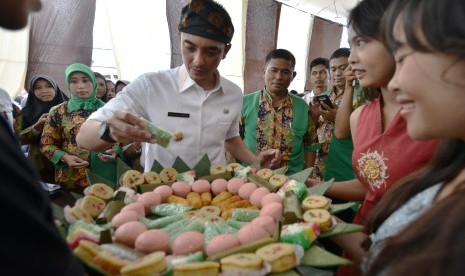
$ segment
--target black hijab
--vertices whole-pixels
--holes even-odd
[[[48,113],[51,108],[67,100],[67,98],[57,85],[55,81],[49,76],[45,75],[34,75],[31,79],[29,85],[28,95],[26,103],[22,111],[22,128],[23,130],[36,123],[40,117],[45,113]],[[47,81],[51,84],[55,91],[55,97],[51,101],[47,102],[42,101],[37,98],[34,92],[34,86],[35,82],[40,79],[43,79]]]

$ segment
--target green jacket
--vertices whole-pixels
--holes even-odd
[[[305,140],[309,131],[311,131],[308,119],[308,106],[302,98],[289,93],[288,95],[291,97],[293,114],[292,124],[291,128],[294,135],[293,143],[289,159],[287,174],[292,174],[300,171],[304,168],[305,154],[307,152],[315,151],[318,147],[318,145],[308,145]],[[248,149],[255,153],[256,152],[257,134],[257,121],[258,117],[260,93],[263,90],[259,90],[252,93],[248,94],[243,97],[242,117],[242,126],[244,134],[243,140]]]

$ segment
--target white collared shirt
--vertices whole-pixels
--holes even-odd
[[[167,149],[163,148],[156,144],[143,143],[141,159],[141,163],[145,171],[151,170],[155,158],[163,167],[171,167],[178,156],[182,158],[190,168],[193,168],[204,155],[208,153],[211,163],[225,163],[224,141],[239,136],[239,118],[242,106],[242,91],[237,85],[217,74],[218,83],[212,90],[206,91],[195,83],[189,76],[185,67],[181,66],[170,70],[144,74],[124,88],[116,97],[88,118],[103,121],[109,119],[115,110],[125,110],[135,115],[139,115],[147,119],[157,126],[170,132],[181,131],[184,137],[181,141],[171,141]]]
[[[309,106],[311,102],[312,102],[313,98],[315,95],[313,91],[312,89],[312,91],[306,94],[302,97],[306,102]]]

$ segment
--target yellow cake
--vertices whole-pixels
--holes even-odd
[[[80,240],[78,247],[75,248],[73,252],[82,259],[88,262],[92,263],[93,260],[96,255],[102,250],[99,245],[93,242],[85,240]]]
[[[242,165],[238,163],[231,163],[227,165],[226,164],[227,171],[231,172],[235,172],[239,170],[241,167],[242,169]]]
[[[295,248],[293,245],[285,243],[272,243],[261,248],[256,251],[256,254],[262,258],[262,259],[270,264],[272,268],[271,272],[274,273],[283,272],[293,268],[297,265],[296,255],[295,252]]]
[[[221,213],[221,209],[217,206],[204,206],[200,209],[200,213],[204,216],[206,217],[215,216],[219,216]]]
[[[159,173],[162,182],[164,183],[175,182],[177,177],[178,173],[174,168],[168,167],[169,168],[165,168]]]
[[[162,182],[160,177],[158,173],[151,171],[143,173],[144,179],[146,183],[151,184],[160,184]]]
[[[165,259],[165,252],[159,251],[160,252],[155,252],[148,255],[138,260],[125,266],[121,270],[121,276],[148,276],[163,272],[167,267],[167,263]]]
[[[226,166],[221,164],[212,164],[210,168],[210,172],[212,175],[216,174],[225,173],[227,170]]]
[[[221,265],[221,271],[224,272],[231,271],[239,269],[256,270],[258,271],[262,269],[263,263],[263,259],[259,256],[253,253],[237,253],[239,254],[234,254],[221,259],[220,261]]]
[[[138,185],[140,185],[144,183],[144,177],[141,172],[140,172],[136,170],[127,170],[123,175],[122,180],[122,184],[123,186],[134,187]]]
[[[280,174],[276,174],[276,175],[271,176],[269,180],[269,183],[274,186],[274,187],[279,188],[284,185],[287,180],[287,177],[284,175]]]
[[[113,197],[114,189],[111,187],[105,184],[101,183],[96,183],[91,186],[90,186],[88,194],[89,195],[95,196],[105,201],[107,201]]]
[[[305,222],[312,222],[317,223],[321,231],[327,231],[332,225],[331,215],[327,210],[323,209],[311,209],[309,210],[308,210],[304,213],[303,218]]]
[[[216,262],[207,261],[205,262],[199,262],[189,263],[181,265],[178,265],[174,267],[174,276],[215,276],[219,275],[219,269],[220,265]]]
[[[273,172],[272,170],[267,168],[263,168],[263,169],[258,170],[256,174],[257,175],[266,180],[268,180],[273,176]]]
[[[95,256],[94,261],[94,263],[99,267],[111,275],[119,275],[120,273],[121,268],[131,263],[127,260],[106,250],[102,250]]]
[[[96,217],[102,212],[106,205],[105,201],[97,197],[90,195],[86,195],[83,199],[80,205],[81,209],[82,209],[88,213],[93,217],[95,218]]]
[[[71,210],[71,213],[77,220],[81,220],[85,222],[92,223],[94,222],[94,220],[90,214],[85,210],[82,209],[79,205],[75,205]]]
[[[305,198],[302,203],[302,206],[304,210],[317,209],[328,209],[330,205],[330,201],[326,197],[319,195],[312,195]]]

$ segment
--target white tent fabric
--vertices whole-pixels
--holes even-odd
[[[166,17],[166,1],[140,0],[130,1],[124,0],[106,0],[104,1],[97,1],[97,19],[99,14],[99,9],[103,8],[102,14],[106,17],[110,33],[110,37],[114,51],[116,64],[120,79],[133,80],[141,74],[147,72],[158,70],[169,69],[170,65],[170,45],[168,29]],[[100,32],[96,32],[94,27],[94,37],[99,36]]]
[[[11,31],[0,28],[0,87],[5,90],[13,97],[19,93],[24,89],[23,84],[25,80],[28,60],[29,27],[28,27],[20,31]]]
[[[119,79],[133,80],[143,73],[169,69],[170,67],[171,53],[169,33],[166,15],[166,1],[136,0],[129,2],[125,0],[97,0],[96,18],[94,30],[94,47],[107,52],[113,50],[116,69]],[[245,25],[245,15],[247,4],[246,0],[237,1],[219,0],[222,5],[227,9],[231,16],[235,27],[235,34],[232,42],[233,46],[227,57],[220,65],[219,69],[222,74],[241,87],[243,86],[244,47],[243,40],[243,29]],[[94,58],[93,70],[105,72],[105,66],[101,63],[112,64],[112,61],[104,60],[98,60],[98,56]],[[111,55],[106,54],[106,59],[112,59]]]
[[[300,93],[302,93],[305,86],[306,78],[306,67],[307,65],[305,61],[308,59],[308,55],[312,28],[313,24],[313,17],[306,13],[296,9],[291,8],[287,6],[282,6],[280,18],[280,26],[278,34],[277,48],[281,48],[286,49],[293,53],[296,59],[296,63],[295,70],[297,73],[288,90],[295,90]],[[290,39],[291,35],[293,39]]]
[[[171,51],[170,39],[166,15],[166,0],[95,0],[96,10],[93,39],[94,43],[93,69],[101,73],[107,67],[113,67],[119,79],[133,80],[143,73],[148,72],[168,69],[170,67]],[[319,1],[309,0],[294,0],[290,1],[281,1],[286,4],[282,7],[277,47],[288,49],[295,54],[297,61],[297,77],[289,88],[302,92],[305,82],[305,63],[301,60],[306,60],[313,21],[313,15],[306,8],[316,6]],[[20,32],[11,32],[0,30],[0,86],[9,92],[13,96],[23,90],[28,56],[28,28]],[[232,48],[227,57],[219,66],[220,73],[243,88],[244,83],[243,78],[245,51],[245,33],[247,6],[248,0],[217,0],[229,11],[235,27],[235,33],[232,43]],[[341,12],[351,5],[356,4],[357,0],[341,0],[343,8],[338,5],[333,5],[340,12],[337,17],[345,16],[347,12]],[[328,7],[320,7],[319,13],[323,14],[332,8],[328,3]],[[54,0],[43,0],[44,5],[50,5]],[[111,61],[101,61],[101,56]]]

